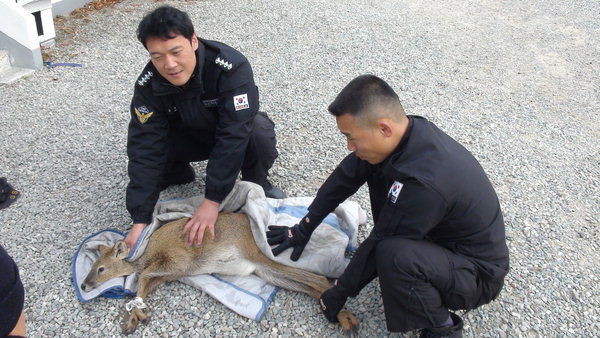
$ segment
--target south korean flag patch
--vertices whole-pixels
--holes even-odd
[[[388,199],[391,203],[395,203],[402,189],[403,185],[403,184],[397,181],[394,181],[388,193]]]
[[[247,94],[241,94],[233,97],[235,111],[237,111],[250,108],[249,107],[249,103],[248,99]]]

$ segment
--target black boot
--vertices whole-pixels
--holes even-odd
[[[195,173],[193,168],[189,163],[181,162],[175,162],[173,163],[167,163],[166,169],[162,179],[159,185],[161,191],[167,188],[172,185],[176,185],[185,184],[195,181]]]
[[[278,187],[273,185],[267,180],[266,179],[266,183],[262,185],[266,197],[276,199],[282,199],[287,198],[287,194],[284,192]]]
[[[457,314],[451,313],[450,315],[453,321],[454,325],[452,326],[437,328],[426,328],[421,331],[420,338],[440,338],[444,337],[453,338],[462,338],[463,325],[463,321]]]
[[[0,209],[6,208],[15,201],[19,197],[19,192],[12,187],[7,181],[5,177],[0,177]]]

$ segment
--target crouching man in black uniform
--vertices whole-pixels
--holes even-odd
[[[349,296],[354,297],[375,277],[379,278],[388,331],[402,332],[423,328],[421,337],[462,337],[462,318],[448,310],[471,309],[490,302],[498,296],[509,268],[509,261],[502,213],[495,191],[479,163],[466,149],[427,120],[416,116],[406,116],[397,95],[387,83],[375,76],[365,75],[352,80],[328,108],[335,117],[339,130],[346,136],[349,150],[354,151],[344,159],[320,188],[307,214],[300,223],[289,229],[271,226],[268,235],[270,244],[281,244],[272,250],[276,255],[289,248],[293,248],[291,258],[297,261],[315,228],[328,213],[353,194],[366,182],[369,189],[374,225],[372,232],[357,250],[345,271],[333,287],[321,296],[321,307],[326,318],[333,322]]]
[[[140,23],[137,31],[138,39],[148,51],[151,59],[136,82],[132,101],[127,148],[129,159],[128,171],[130,179],[126,196],[126,203],[134,224],[125,241],[132,248],[144,228],[150,221],[160,191],[171,185],[192,182],[196,177],[189,162],[207,160],[205,199],[183,230],[188,234],[188,243],[200,245],[206,227],[213,236],[219,205],[232,189],[241,170],[242,179],[262,185],[268,198],[284,198],[286,194],[267,180],[267,175],[277,156],[274,124],[265,114],[259,111],[259,96],[249,61],[238,51],[220,42],[200,39],[196,36],[192,22],[186,13],[165,5],[146,15]]]

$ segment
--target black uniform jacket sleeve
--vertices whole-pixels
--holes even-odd
[[[259,97],[258,90],[253,80],[252,68],[248,62],[244,62],[237,67],[228,72],[222,73],[219,84],[219,119],[215,133],[216,143],[209,158],[207,166],[206,191],[206,198],[216,202],[221,202],[232,189],[239,173],[243,162],[245,153],[253,127],[254,118],[259,108]]]
[[[371,173],[372,169],[368,163],[359,159],[354,153],[347,155],[324,183],[318,191],[316,197],[308,208],[309,212],[308,216],[312,223],[320,224],[325,217],[336,208],[341,203],[356,192],[367,180]]]
[[[131,118],[128,129],[128,138],[127,151],[129,159],[128,170],[130,180],[126,194],[126,206],[134,223],[150,223],[154,207],[160,193],[158,185],[167,160],[167,143],[168,123],[166,113],[162,111],[152,96],[151,88],[136,85],[131,104]]]

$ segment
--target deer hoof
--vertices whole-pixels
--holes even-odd
[[[145,323],[149,320],[149,316],[142,311],[142,310],[137,308],[133,308],[123,328],[123,334],[128,335],[134,333],[139,323]]]
[[[343,310],[338,313],[337,318],[339,322],[342,327],[343,332],[346,334],[351,334],[357,330],[360,322],[356,316],[350,312],[346,310]]]
[[[136,329],[135,325],[134,327],[126,326],[125,328],[124,326],[122,333],[125,335],[129,335],[133,333],[133,331],[134,333]]]
[[[150,315],[146,314],[145,313],[145,318],[141,319],[140,320],[141,323],[145,325],[149,323],[150,321]]]
[[[126,324],[123,328],[122,334],[123,333],[124,335],[128,335],[132,334],[136,330],[138,322],[137,318],[132,314],[129,318]]]

